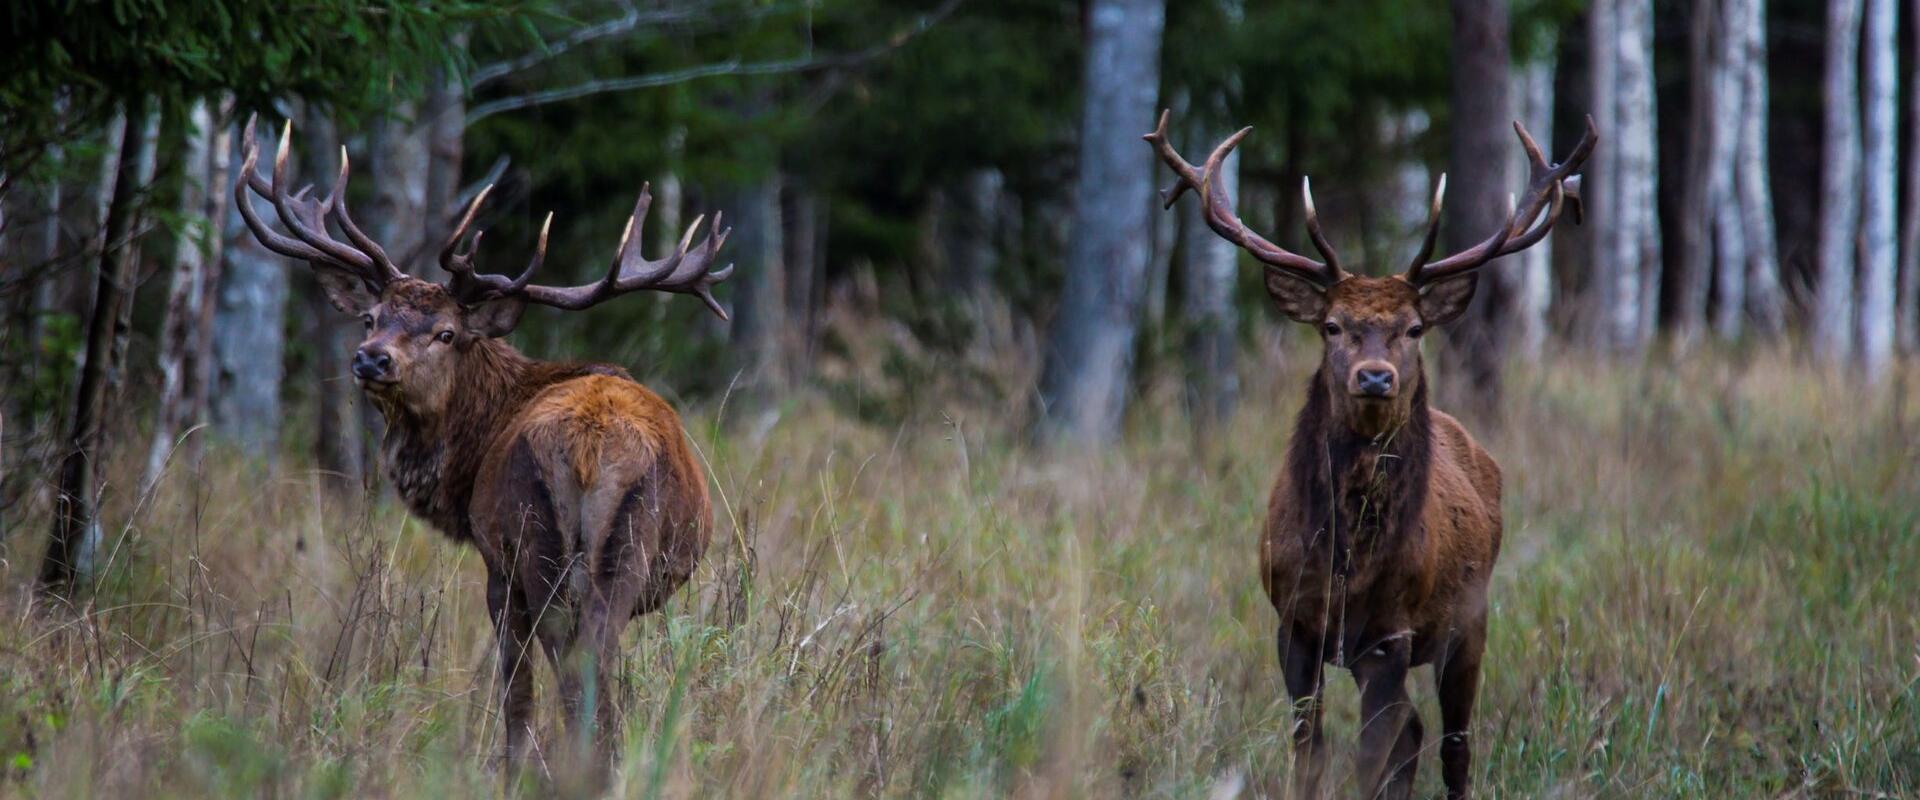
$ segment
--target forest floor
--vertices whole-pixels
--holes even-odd
[[[713,474],[716,536],[691,586],[626,632],[618,796],[1278,797],[1290,767],[1289,706],[1275,655],[1275,618],[1255,575],[1255,538],[1311,355],[1264,358],[1234,418],[1199,444],[1169,387],[1150,390],[1120,447],[1095,457],[1056,456],[1024,446],[1007,401],[925,411],[885,425],[853,420],[827,392],[804,393],[750,418],[719,402],[690,414],[693,437]],[[1510,374],[1501,424],[1468,420],[1505,470],[1505,544],[1492,589],[1491,633],[1476,725],[1476,785],[1493,797],[1920,797],[1920,404],[1897,390],[1867,394],[1785,358],[1714,356],[1678,366],[1605,366],[1567,355]],[[373,504],[328,501],[296,458],[269,465],[224,454],[193,470],[176,468],[146,497],[124,491],[139,459],[112,466],[104,579],[81,610],[28,607],[39,537],[15,537],[0,571],[0,796],[470,797],[498,791],[493,652],[478,556],[409,518],[388,495]],[[1336,673],[1328,683],[1335,772],[1343,774],[1355,727],[1355,691]],[[550,672],[539,666],[542,742],[557,738]],[[1417,794],[1438,796],[1437,736],[1429,735]],[[1427,669],[1417,670],[1412,691],[1431,732],[1438,720]]]

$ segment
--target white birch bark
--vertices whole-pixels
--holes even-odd
[[[1552,292],[1552,240],[1551,236],[1518,255],[1518,282],[1514,312],[1517,353],[1528,359],[1540,356],[1548,334],[1547,318]],[[1550,40],[1537,58],[1517,71],[1512,95],[1518,107],[1515,116],[1523,121],[1536,140],[1550,147],[1553,140],[1554,77],[1558,43]],[[1509,174],[1519,176],[1528,174],[1523,155],[1516,148]]]
[[[1615,262],[1615,231],[1621,224],[1616,198],[1620,195],[1617,144],[1608,143],[1598,147],[1590,158],[1583,186],[1588,213],[1590,253],[1586,291],[1588,301],[1578,323],[1587,331],[1591,344],[1602,349],[1621,349],[1620,298],[1637,298],[1637,274]],[[1618,0],[1593,0],[1588,17],[1589,92],[1596,125],[1602,136],[1619,142],[1617,26]]]
[[[1165,20],[1165,0],[1094,0],[1087,15],[1088,35],[1072,231],[1060,308],[1055,319],[1042,384],[1045,434],[1084,446],[1106,444],[1118,436],[1130,386],[1135,342],[1146,293],[1148,198],[1152,198],[1152,153],[1138,141],[1141,132],[1151,128],[1159,85],[1160,46]]]
[[[1830,363],[1842,362],[1851,355],[1853,339],[1855,240],[1858,230],[1859,172],[1860,146],[1857,118],[1857,52],[1860,30],[1861,0],[1828,0],[1828,16],[1818,246],[1818,271],[1815,314],[1812,323],[1812,343],[1815,354]]]
[[[1862,261],[1857,289],[1858,352],[1868,380],[1879,381],[1886,376],[1893,350],[1896,244],[1895,239],[1898,107],[1897,92],[1897,0],[1869,0],[1866,10],[1864,43],[1865,52],[1862,200],[1860,237]]]
[[[1617,281],[1611,327],[1615,346],[1622,351],[1639,351],[1651,336],[1657,305],[1661,265],[1661,235],[1657,213],[1657,141],[1653,68],[1651,0],[1619,0],[1617,5],[1618,83],[1616,119],[1619,131],[1616,164],[1618,191],[1611,200],[1617,224],[1613,226],[1613,277]]]
[[[1753,331],[1767,337],[1779,335],[1784,326],[1784,305],[1780,282],[1775,227],[1768,163],[1769,141],[1767,123],[1769,111],[1766,22],[1766,0],[1739,0],[1742,38],[1745,51],[1741,73],[1742,113],[1735,181],[1747,256],[1745,305]]]

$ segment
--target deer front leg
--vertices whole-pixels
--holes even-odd
[[[1354,775],[1358,798],[1383,797],[1383,786],[1399,765],[1392,763],[1394,751],[1401,742],[1414,709],[1404,686],[1411,659],[1411,635],[1400,635],[1391,638],[1362,654],[1353,665],[1352,673],[1361,693],[1360,710],[1361,729]],[[1398,790],[1410,788],[1410,779],[1394,788]]]
[[[1278,638],[1286,686],[1294,705],[1293,739],[1295,756],[1291,784],[1291,793],[1295,800],[1312,800],[1319,797],[1321,778],[1325,763],[1325,743],[1321,725],[1322,714],[1320,696],[1323,685],[1324,643],[1318,634],[1303,634],[1291,626],[1283,625]]]
[[[1445,656],[1435,666],[1438,699],[1441,708],[1443,728],[1440,752],[1442,773],[1449,800],[1470,797],[1472,750],[1470,736],[1471,722],[1477,695],[1485,639],[1486,621],[1484,615],[1466,628]]]
[[[532,670],[528,658],[533,637],[530,623],[526,616],[526,605],[504,576],[490,573],[488,581],[488,608],[495,625],[504,748],[503,752],[507,783],[512,784],[528,753],[527,744],[531,735],[529,713],[532,700]]]

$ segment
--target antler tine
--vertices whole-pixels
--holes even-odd
[[[478,245],[478,235],[473,244],[462,251],[460,246],[468,229],[488,195],[494,188],[494,184],[487,184],[470,202],[463,216],[443,245],[439,257],[439,263],[444,270],[455,275],[473,272],[471,258]]]
[[[1164,111],[1157,129],[1143,137],[1180,180],[1174,187],[1162,193],[1169,206],[1188,189],[1197,191],[1202,202],[1203,217],[1216,234],[1245,250],[1268,267],[1323,288],[1329,287],[1345,276],[1339,269],[1281,248],[1248,228],[1237,216],[1221,179],[1220,166],[1253,128],[1243,128],[1219,144],[1209,156],[1204,170],[1197,170],[1176,151],[1166,137],[1168,114]]]
[[[1597,126],[1589,115],[1586,130],[1566,160],[1556,165],[1549,163],[1538,144],[1519,121],[1514,122],[1514,129],[1528,158],[1530,174],[1525,201],[1516,206],[1510,198],[1508,219],[1502,229],[1475,247],[1431,264],[1419,259],[1408,269],[1407,280],[1417,284],[1423,284],[1469,272],[1496,258],[1521,251],[1541,241],[1550,231],[1564,211],[1569,194],[1577,195],[1579,177],[1573,174],[1591,154],[1598,142]],[[1566,184],[1573,181],[1575,192],[1570,193]]]
[[[705,218],[695,219],[671,254],[657,261],[643,257],[641,237],[652,200],[650,186],[643,185],[632,214],[628,217],[618,247],[603,276],[588,284],[569,287],[555,287],[529,283],[544,253],[547,231],[545,227],[533,264],[520,277],[510,282],[501,276],[472,274],[470,261],[454,260],[456,283],[484,291],[487,297],[514,295],[528,302],[569,310],[582,310],[621,294],[646,290],[695,295],[722,320],[729,316],[711,293],[711,287],[727,279],[732,273],[732,265],[715,270],[710,267],[730,231],[721,228],[721,216],[717,213],[706,240],[696,247],[693,240]],[[468,223],[463,221],[455,238]]]
[[[406,275],[393,263],[383,248],[363,232],[351,217],[347,201],[350,172],[350,162],[347,149],[343,144],[340,149],[340,166],[335,187],[331,195],[337,208],[340,227],[354,245],[371,257],[373,264],[387,281],[398,280]]]
[[[268,197],[277,210],[282,221],[294,236],[315,249],[327,254],[332,260],[356,272],[372,286],[383,282],[375,272],[374,262],[368,255],[333,239],[325,230],[325,218],[333,206],[335,196],[330,192],[326,200],[316,206],[306,199],[304,190],[291,199],[287,197],[284,190],[288,168],[292,120],[285,123],[275,158]]]
[[[1411,262],[1405,276],[1410,280],[1418,275],[1420,269],[1430,258],[1438,240],[1447,179],[1446,173],[1442,172],[1439,177],[1431,203],[1427,228],[1420,248]]]
[[[368,288],[378,291],[387,283],[402,276],[376,244],[359,231],[346,214],[346,164],[343,151],[342,173],[336,186],[319,202],[310,198],[311,186],[304,187],[290,198],[285,194],[290,150],[291,121],[285,126],[275,157],[270,180],[262,178],[258,171],[257,115],[251,115],[243,131],[241,174],[234,185],[234,200],[243,220],[260,244],[277,253],[324,267],[341,269],[360,279]],[[256,211],[247,192],[269,200],[283,225],[294,235],[290,238],[277,232]],[[326,219],[336,208],[342,212],[342,228],[354,242],[353,246],[335,240],[326,231]]]
[[[243,131],[241,178],[235,183],[233,191],[236,207],[246,225],[260,243],[268,249],[287,257],[319,263],[333,263],[327,255],[298,240],[279,234],[258,215],[247,192],[251,190],[264,196],[263,187],[254,185],[257,180],[258,144],[255,132],[256,117],[250,117]]]
[[[1306,225],[1310,239],[1325,260],[1329,270],[1336,275],[1343,274],[1336,253],[1322,231],[1310,186],[1310,178],[1302,176],[1302,188]]]

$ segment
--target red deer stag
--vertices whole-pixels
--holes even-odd
[[[451,279],[445,286],[408,276],[353,222],[346,203],[349,166],[344,147],[337,181],[324,200],[286,192],[290,124],[281,139],[270,181],[256,173],[257,143],[249,120],[234,201],[250,231],[271,251],[309,263],[334,306],[365,321],[366,336],[352,357],[351,373],[387,423],[382,449],[388,476],[412,512],[455,540],[478,548],[488,575],[487,600],[496,628],[508,770],[527,754],[532,673],[527,655],[535,638],[559,677],[559,695],[578,740],[605,743],[614,722],[610,691],[594,690],[597,677],[611,675],[620,634],[632,617],[655,610],[689,578],[710,537],[711,513],[705,476],[692,456],[675,409],[614,365],[529,360],[504,341],[529,303],[579,311],[629,292],[651,290],[695,295],[725,318],[709,287],[727,278],[732,267],[710,270],[727,234],[717,213],[708,238],[694,246],[695,221],[669,257],[651,261],[641,254],[641,227],[652,199],[644,186],[605,276],[584,286],[554,287],[530,283],[545,257],[546,226],[525,271],[513,278],[476,271],[473,256],[482,235],[465,236],[488,192],[477,195],[438,257]],[[270,201],[290,238],[263,221],[248,198],[248,190]],[[346,236],[346,243],[332,238],[329,220]]]
[[[1452,416],[1430,407],[1419,342],[1426,329],[1457,319],[1474,295],[1477,268],[1543,240],[1579,189],[1577,170],[1598,142],[1592,122],[1565,163],[1551,165],[1522,125],[1514,125],[1532,167],[1526,197],[1491,237],[1456,255],[1432,262],[1445,186],[1443,174],[1434,194],[1425,241],[1404,274],[1378,278],[1345,272],[1321,230],[1309,189],[1303,182],[1307,231],[1324,262],[1287,251],[1246,228],[1219,180],[1219,165],[1251,129],[1243,129],[1219,145],[1199,169],[1183,159],[1167,141],[1167,114],[1146,138],[1179,179],[1163,196],[1169,208],[1187,190],[1195,191],[1212,231],[1252,254],[1266,269],[1265,286],[1284,315],[1319,328],[1325,347],[1272,492],[1259,560],[1262,580],[1279,618],[1278,645],[1286,686],[1296,705],[1294,795],[1317,797],[1325,758],[1319,698],[1325,663],[1349,668],[1361,693],[1361,727],[1354,778],[1360,797],[1405,798],[1412,788],[1424,728],[1404,688],[1411,667],[1434,664],[1442,722],[1441,762],[1449,798],[1469,795],[1471,753],[1469,733],[1486,633],[1486,591],[1502,538],[1499,466]]]

